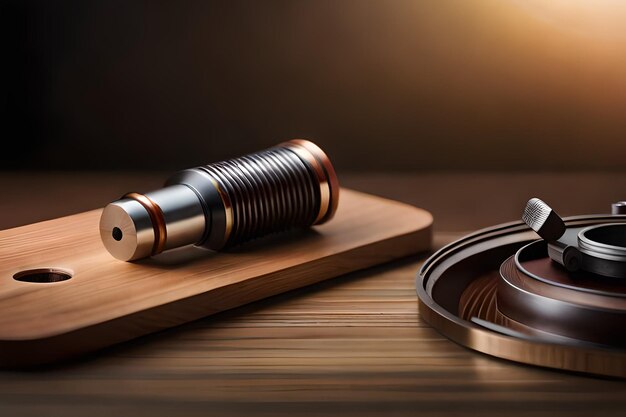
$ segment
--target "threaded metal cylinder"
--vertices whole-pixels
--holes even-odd
[[[339,184],[330,160],[321,149],[311,142],[297,139],[260,152],[179,172],[170,178],[164,188],[144,194],[130,193],[105,208],[100,225],[102,239],[110,253],[119,259],[132,260],[157,254],[164,250],[190,243],[216,250],[231,246],[272,233],[324,223],[333,217],[337,207],[339,192]]]
[[[320,191],[313,168],[308,163],[287,147],[278,147],[214,164],[206,165],[198,168],[209,174],[228,195],[232,206],[233,216],[233,223],[230,236],[225,246],[229,246],[270,233],[278,232],[296,227],[308,227],[314,223],[321,204]]]

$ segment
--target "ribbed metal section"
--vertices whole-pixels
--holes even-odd
[[[320,189],[313,170],[306,161],[300,158],[296,153],[285,147],[277,147],[238,158],[199,167],[210,175],[228,195],[233,209],[233,227],[226,247],[264,235],[297,227],[307,227],[313,224],[320,209]]]

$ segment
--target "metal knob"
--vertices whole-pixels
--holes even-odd
[[[612,214],[615,215],[622,215],[626,214],[626,201],[618,201],[620,202],[613,203],[612,206]]]
[[[333,166],[324,152],[315,144],[307,140],[295,139],[278,145],[272,148],[237,158],[181,171],[169,179],[163,188],[143,194],[131,193],[105,207],[100,220],[100,234],[105,247],[117,259],[128,261],[156,255],[166,250],[192,244],[216,250],[231,246],[271,233],[323,223],[331,219],[336,212],[339,195],[339,184]]]

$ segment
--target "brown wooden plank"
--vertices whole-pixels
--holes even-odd
[[[183,248],[148,260],[132,263],[117,261],[105,250],[100,240],[98,225],[100,210],[93,211],[0,232],[0,342],[0,362],[9,366],[61,359],[177,325],[329,278],[425,250],[430,247],[431,215],[422,209],[344,189],[337,216],[333,221],[310,230],[268,237],[226,252],[213,252],[194,247]],[[72,273],[72,278],[63,282],[45,283],[22,282],[11,278],[26,270],[56,268]]]

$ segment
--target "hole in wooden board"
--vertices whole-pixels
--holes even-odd
[[[40,268],[21,271],[13,275],[13,277],[16,281],[35,283],[54,283],[68,280],[72,277],[72,273],[65,270],[53,268]]]

